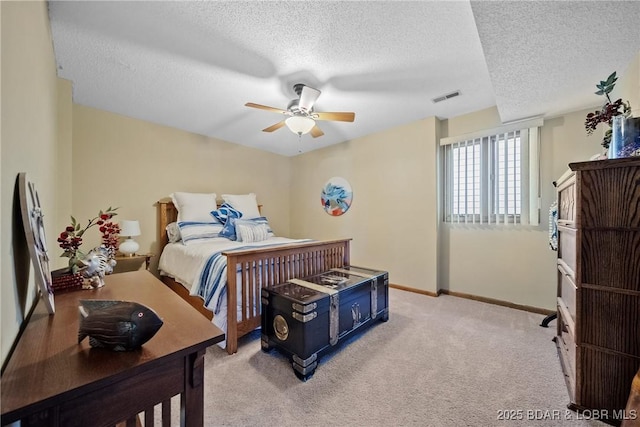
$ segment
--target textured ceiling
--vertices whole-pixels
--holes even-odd
[[[603,98],[594,94],[596,83],[605,79],[615,70],[620,76],[640,49],[640,2],[636,1],[478,1],[471,4],[493,86],[496,103],[502,120],[509,121],[540,115],[548,117],[600,104]]]
[[[82,2],[49,2],[52,33],[59,76],[73,81],[73,102],[285,155],[294,155],[428,117],[449,118],[496,105],[504,122],[543,114],[548,116],[596,105],[600,98],[593,94],[595,83],[616,69],[621,74],[640,48],[640,2],[462,2],[348,1]],[[244,107],[245,103],[252,102],[284,109],[295,96],[293,84],[304,83],[323,91],[314,107],[316,111],[355,111],[355,122],[317,122],[326,135],[315,139],[307,134],[300,139],[285,128],[269,134],[260,130],[281,120],[280,114]],[[431,99],[458,90],[459,96],[434,105]]]

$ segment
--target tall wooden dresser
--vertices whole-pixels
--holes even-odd
[[[571,163],[569,172],[563,175],[556,183],[558,194],[558,313],[556,342],[570,397],[569,409],[598,411],[608,416],[608,422],[618,424],[622,418],[633,377],[640,366],[640,158],[619,159]]]

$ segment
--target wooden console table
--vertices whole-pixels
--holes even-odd
[[[23,427],[36,426],[112,426],[125,420],[128,426],[136,425],[137,414],[145,412],[145,427],[154,424],[153,406],[162,402],[163,425],[169,426],[171,397],[181,394],[181,426],[203,426],[203,404],[204,356],[206,348],[223,340],[225,335],[221,331],[147,271],[143,270],[106,276],[106,286],[100,289],[71,292],[55,296],[56,314],[49,316],[42,301],[38,303],[13,353],[1,378],[1,418],[2,426],[21,419]],[[145,304],[156,311],[165,323],[155,336],[138,350],[123,353],[91,348],[86,338],[81,344],[77,343],[78,321],[78,302],[82,299],[107,299],[133,301]]]

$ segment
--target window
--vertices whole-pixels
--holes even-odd
[[[444,221],[454,223],[496,224],[505,223],[537,225],[539,220],[538,167],[538,127],[523,127],[521,129],[513,126],[455,138],[445,138],[441,140],[444,184],[443,191]]]

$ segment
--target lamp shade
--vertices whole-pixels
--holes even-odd
[[[287,127],[294,133],[299,135],[308,134],[315,125],[315,121],[309,117],[301,116],[291,116],[285,120]]]
[[[126,237],[137,236],[141,235],[139,221],[135,220],[121,220],[120,223],[120,235]]]

